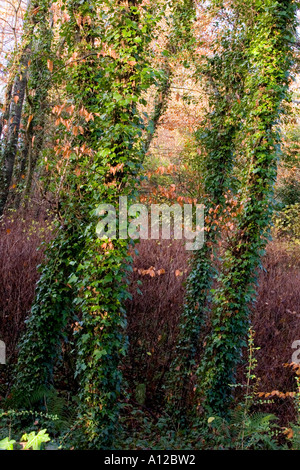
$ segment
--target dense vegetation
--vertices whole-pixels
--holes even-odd
[[[21,2],[3,8],[2,89],[0,176],[0,338],[6,344],[6,364],[0,366],[0,448],[40,448],[44,445],[69,449],[300,449],[300,366],[293,351],[300,345],[299,310],[299,215],[300,199],[299,158],[298,75],[297,2],[292,0],[195,1],[191,0],[60,0],[53,2],[38,0],[23,7]],[[154,204],[176,205],[204,206],[204,245],[198,249],[187,251],[185,241],[176,239],[176,219],[171,238],[142,236],[142,228],[130,238],[133,216]],[[113,211],[122,212],[124,197],[131,208],[128,220],[115,222],[118,236],[99,236],[99,219]]]

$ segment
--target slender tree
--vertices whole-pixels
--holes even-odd
[[[37,58],[39,55],[39,60],[44,62],[40,69],[40,73],[46,70],[45,63],[45,52],[49,50],[51,42],[49,34],[51,29],[49,23],[51,1],[41,0],[34,3],[29,1],[24,21],[24,31],[20,47],[20,52],[16,51],[7,86],[4,110],[1,121],[2,145],[0,173],[0,215],[2,215],[8,198],[14,172],[16,159],[20,146],[20,128],[23,116],[25,95],[30,102],[30,97],[28,94],[28,79],[29,75],[33,76]],[[33,156],[31,148],[33,144],[32,139],[34,137],[29,135],[33,126],[32,119],[35,117],[33,113],[26,124],[26,145],[31,149],[26,153],[29,163],[24,161],[24,166],[32,169],[32,163],[37,160],[37,156]],[[35,84],[36,97],[34,99],[35,103],[34,107],[43,107],[45,99],[50,83],[43,80]],[[27,177],[27,188],[30,184],[31,177]],[[32,70],[30,73],[30,65],[33,61]],[[33,173],[29,169],[29,175]],[[43,128],[43,121],[40,123]]]

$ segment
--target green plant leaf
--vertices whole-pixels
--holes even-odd
[[[33,450],[40,450],[43,442],[47,442],[51,440],[50,439],[49,435],[46,433],[46,429],[39,431],[37,435],[34,431],[29,434],[24,434],[21,439],[21,441],[25,441],[26,443],[23,448],[23,450],[27,450],[31,448]]]
[[[13,450],[13,447],[16,442],[15,440],[10,440],[9,437],[6,437],[6,438],[0,441],[0,450]]]

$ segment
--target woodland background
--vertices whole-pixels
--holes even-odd
[[[7,364],[0,369],[1,436],[20,440],[24,431],[37,432],[46,427],[55,446],[66,448],[219,448],[299,448],[299,397],[298,366],[290,367],[293,341],[300,340],[300,218],[300,197],[299,44],[294,2],[260,1],[196,2],[138,2],[38,1],[1,0],[0,5],[1,198],[0,245],[0,337],[7,345]],[[128,246],[103,247],[113,258],[108,265],[94,254],[93,235],[86,235],[86,227],[96,227],[88,212],[103,197],[111,202],[128,186],[134,198],[147,204],[154,202],[185,203],[209,201],[206,159],[213,146],[198,132],[220,126],[227,132],[229,111],[237,123],[247,103],[238,87],[247,78],[240,44],[250,44],[263,9],[266,16],[269,8],[289,9],[294,41],[286,44],[291,59],[289,85],[278,118],[282,142],[272,203],[272,216],[267,225],[271,232],[258,274],[257,297],[247,302],[252,327],[249,342],[235,346],[242,355],[233,369],[236,385],[232,388],[230,410],[206,409],[197,395],[199,383],[196,372],[214,324],[209,315],[196,340],[197,346],[188,365],[178,366],[183,311],[187,302],[186,282],[195,268],[183,243],[174,240],[142,241],[128,251]],[[247,152],[253,143],[235,142],[235,163],[228,175],[233,179],[224,190],[224,219],[217,213],[219,238],[212,240],[219,252],[210,254],[214,270],[222,272],[222,258],[238,231],[237,219],[244,210],[241,202],[246,187],[232,181],[244,181],[243,170],[251,168]],[[126,312],[127,325],[119,320],[119,302],[111,283],[124,285],[117,258],[127,258],[129,284],[121,302]],[[113,320],[89,323],[84,315],[102,307]],[[215,276],[205,292],[205,310],[212,308],[212,295],[221,281]],[[249,24],[249,37],[238,27],[247,23],[247,7],[253,14],[253,24]],[[95,343],[96,356],[86,344],[81,329]],[[268,98],[257,98],[256,107],[265,106],[268,114]],[[170,383],[169,370],[177,371],[178,384]],[[214,121],[218,112],[218,103],[222,103],[222,123]],[[103,289],[110,302],[93,298]],[[132,23],[120,22],[124,10]],[[32,310],[34,319],[29,327],[25,321]],[[101,80],[94,73],[100,59]],[[136,24],[146,22],[139,37]],[[35,339],[46,347],[34,350]],[[235,70],[246,78],[233,79]],[[64,318],[63,327],[52,319]],[[124,54],[126,66],[121,64],[120,51]],[[115,351],[104,345],[116,342]],[[93,392],[88,384],[99,384]],[[129,98],[135,89],[138,99]],[[140,15],[134,26],[133,15]],[[41,275],[40,290],[35,289]],[[131,158],[133,167],[126,169]],[[97,279],[107,279],[103,285]]]

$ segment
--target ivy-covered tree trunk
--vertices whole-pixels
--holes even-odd
[[[261,256],[267,242],[272,210],[272,190],[276,175],[276,168],[280,138],[277,126],[281,111],[281,104],[287,93],[292,56],[293,35],[295,24],[295,3],[291,1],[262,0],[248,0],[239,6],[240,19],[247,33],[245,40],[245,55],[248,73],[241,74],[244,78],[244,92],[241,98],[241,110],[239,114],[241,122],[236,148],[243,149],[244,169],[241,181],[241,203],[242,209],[236,217],[236,226],[224,256],[216,290],[213,297],[212,324],[211,334],[207,337],[205,351],[198,372],[200,376],[200,392],[204,392],[206,408],[216,413],[226,413],[230,404],[236,366],[240,360],[250,322],[249,305],[255,296],[254,283]]]
[[[19,202],[21,199],[27,203],[31,189],[33,177],[44,143],[48,123],[49,105],[48,95],[52,85],[51,72],[47,66],[53,62],[51,47],[53,39],[53,25],[50,16],[50,11],[48,8],[44,16],[44,21],[39,23],[36,29],[35,38],[32,48],[31,62],[28,75],[27,100],[23,118],[25,123],[23,135],[23,145],[20,154],[20,167],[18,183],[19,183]],[[23,188],[22,187],[22,177],[26,172]]]
[[[170,409],[181,421],[185,421],[187,412],[196,411],[193,407],[192,388],[196,387],[195,376],[198,366],[197,359],[203,347],[206,325],[210,317],[211,290],[214,278],[217,274],[216,261],[219,255],[219,242],[227,215],[228,209],[228,202],[235,189],[235,180],[233,175],[234,159],[234,148],[236,136],[240,123],[235,117],[238,112],[240,104],[236,97],[242,95],[243,84],[241,80],[239,64],[244,62],[243,42],[244,36],[233,31],[224,30],[218,38],[219,44],[213,57],[208,59],[206,64],[200,68],[201,74],[201,79],[205,81],[209,96],[209,111],[203,124],[196,133],[196,140],[199,154],[198,158],[203,179],[203,187],[205,210],[205,235],[204,246],[193,254],[191,261],[191,271],[187,279],[185,303],[179,326],[179,332],[176,349],[176,356],[171,369],[167,398]]]
[[[150,65],[151,55],[148,47],[158,18],[148,9],[154,6],[141,7],[141,1],[129,1],[127,6],[120,2],[72,2],[66,4],[70,19],[61,30],[70,60],[66,69],[68,76],[66,90],[69,101],[57,109],[60,138],[55,150],[60,159],[55,169],[60,222],[56,238],[49,248],[26,333],[21,344],[18,369],[18,392],[29,393],[41,384],[49,387],[53,382],[53,367],[68,319],[73,318],[77,325],[74,330],[77,353],[76,375],[79,385],[79,414],[86,446],[98,448],[111,446],[118,426],[119,404],[121,381],[120,361],[126,350],[126,319],[123,305],[128,295],[127,291],[126,270],[130,269],[127,239],[99,239],[96,234],[97,208],[101,203],[112,204],[117,210],[121,194],[132,198],[145,150],[143,138],[144,124],[138,110],[139,103],[145,104],[142,94],[154,81],[154,71]]]
[[[19,151],[20,142],[20,129],[21,123],[24,118],[23,112],[24,108],[25,96],[28,95],[28,77],[31,72],[30,64],[34,54],[45,54],[45,43],[43,51],[39,44],[39,51],[35,50],[37,46],[37,38],[42,43],[48,37],[40,33],[41,29],[45,34],[45,29],[49,23],[49,10],[51,3],[47,0],[41,0],[37,3],[33,4],[29,2],[24,23],[24,32],[20,48],[22,52],[16,53],[16,57],[12,66],[12,73],[7,88],[5,110],[2,117],[1,133],[5,124],[7,132],[3,133],[1,158],[0,179],[0,215],[3,213],[6,202],[8,198],[13,175],[15,169],[16,157]],[[42,106],[46,95],[40,96],[39,90],[49,89],[50,83],[43,82],[36,85],[36,89],[37,93],[34,99],[36,103],[35,107]],[[28,115],[29,121],[25,123],[27,133],[33,125],[31,121],[33,116]],[[45,61],[41,66],[40,72],[43,73],[46,67]],[[51,43],[47,42],[46,50],[48,51]],[[26,98],[30,101],[30,95]],[[31,153],[26,154],[29,157]]]
[[[17,74],[15,78],[10,97],[9,111],[7,113],[7,130],[3,144],[3,151],[1,157],[0,192],[0,215],[2,215],[7,200],[12,179],[18,144],[19,133],[22,115],[23,106],[27,82],[28,64],[31,52],[31,44],[27,44],[24,49]]]

